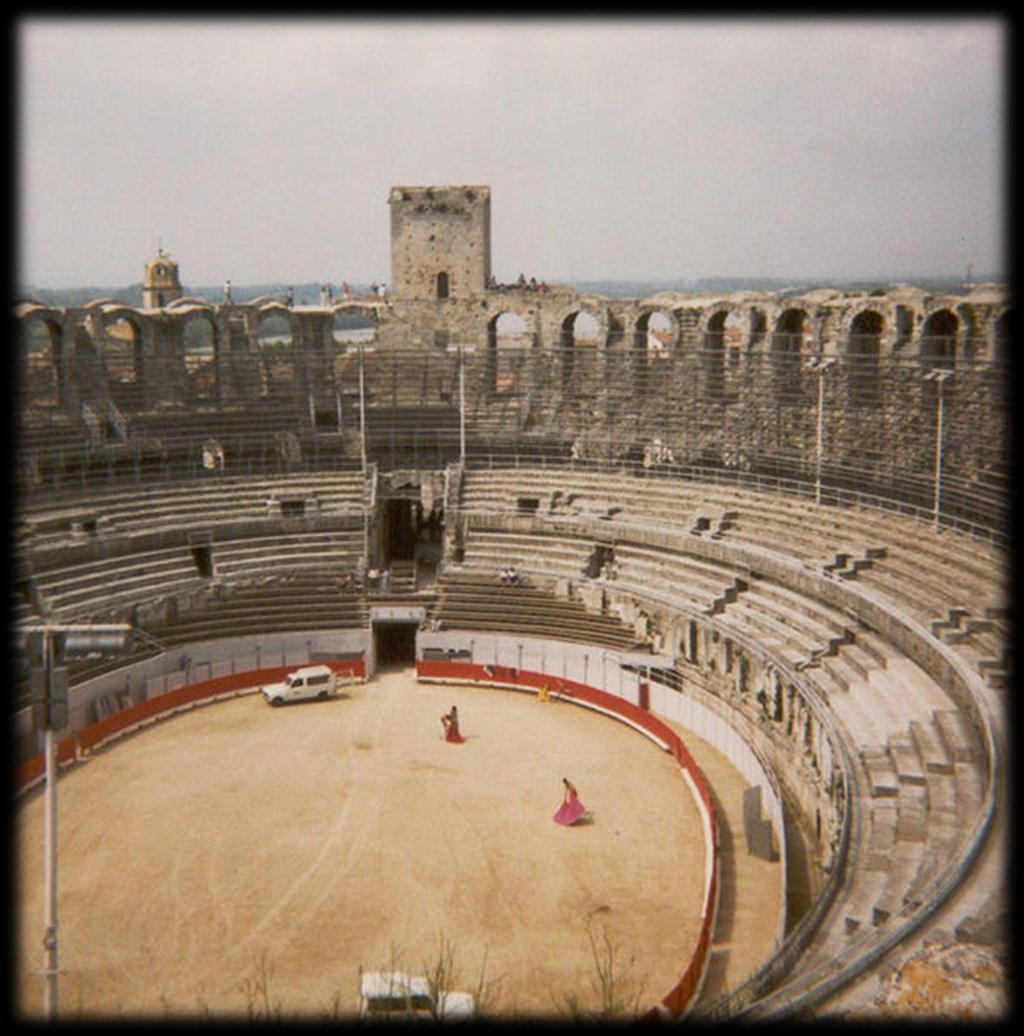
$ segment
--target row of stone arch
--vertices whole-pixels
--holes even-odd
[[[616,351],[627,355],[636,370],[696,346],[703,356],[712,393],[720,391],[728,364],[735,368],[743,355],[757,351],[773,358],[783,379],[810,352],[826,351],[856,361],[865,378],[871,378],[881,357],[893,354],[916,355],[925,365],[955,367],[959,359],[1006,359],[1012,310],[1005,310],[990,325],[991,341],[976,337],[977,328],[967,314],[949,305],[916,315],[899,305],[891,322],[877,306],[862,302],[844,321],[844,334],[822,340],[825,323],[809,306],[795,303],[782,308],[770,323],[766,309],[755,304],[716,303],[706,308],[630,305],[617,311],[605,302],[583,299],[519,312],[504,299],[483,320],[485,348],[497,387],[502,379],[503,353],[528,352],[541,343],[562,353],[562,385],[569,389],[577,364],[572,355],[586,347],[594,354]],[[26,356],[22,357],[31,379],[49,365],[54,387],[62,383],[64,362],[72,356],[92,358],[115,383],[140,384],[158,326],[183,340],[181,361],[195,398],[217,398],[222,349],[269,354],[264,380],[289,384],[296,375],[294,347],[320,350],[328,338],[340,349],[373,338],[382,324],[399,319],[386,303],[345,300],[326,307],[295,309],[274,295],[237,306],[214,306],[202,299],[182,298],[157,313],[137,310],[112,300],[98,300],[82,310],[61,311],[27,303],[19,313]],[[435,344],[448,345],[452,332],[436,332]]]

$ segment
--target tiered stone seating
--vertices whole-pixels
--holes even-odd
[[[986,776],[978,742],[944,688],[891,644],[842,611],[741,569],[623,540],[622,526],[655,526],[795,558],[819,574],[867,588],[956,646],[993,654],[1005,639],[1004,562],[1000,553],[947,530],[937,535],[922,520],[854,507],[817,506],[808,500],[754,493],[729,487],[583,472],[518,471],[468,472],[463,503],[466,512],[531,513],[546,519],[557,515],[612,522],[617,577],[607,581],[607,587],[711,616],[717,627],[766,648],[824,693],[859,762],[866,797],[860,802],[861,838],[852,866],[857,877],[840,903],[843,924],[822,930],[822,941],[805,959],[825,964],[861,941],[867,947],[881,924],[918,904],[943,864],[953,857],[982,801]]]
[[[309,532],[281,535],[270,535],[216,542],[213,555],[213,569],[217,580],[235,581],[263,573],[283,573],[304,569],[337,575],[356,571],[364,549],[363,529],[352,529],[327,532]]]
[[[83,518],[95,524],[95,534],[104,537],[139,534],[171,528],[205,528],[226,523],[263,520],[268,517],[270,502],[275,499],[307,498],[315,501],[314,516],[335,516],[362,513],[365,491],[364,477],[358,471],[291,478],[227,479],[153,487],[135,487],[77,495],[72,501],[28,508],[23,515],[26,549],[33,550],[75,542],[85,535],[80,528]]]
[[[950,619],[950,610],[966,608],[965,621],[942,637],[957,647],[996,686],[1004,685],[1010,659],[1006,579],[1007,559],[1001,549],[947,530],[937,533],[926,522],[910,516],[854,506],[818,505],[809,500],[702,482],[561,469],[555,479],[550,469],[540,467],[473,471],[466,473],[463,510],[517,513],[521,497],[537,499],[536,514],[545,517],[559,514],[684,530],[693,535],[766,550],[799,560],[815,571],[865,586],[925,625]]]
[[[572,579],[581,579],[593,548],[593,541],[567,537],[527,533],[522,534],[499,532],[471,528],[466,538],[464,549],[464,563],[475,568],[490,569],[496,574],[502,569],[514,564],[525,572],[544,573]]]
[[[609,590],[618,589],[643,596],[651,596],[662,601],[703,611],[711,609],[741,574],[740,570],[726,565],[685,556],[666,550],[629,544],[615,546],[616,577],[607,583]]]
[[[365,599],[358,584],[351,589],[341,589],[336,577],[322,574],[293,574],[288,576],[235,584],[222,588],[215,598],[205,601],[201,607],[178,613],[173,622],[147,626],[146,631],[165,644],[173,645],[218,638],[258,634],[271,630],[278,632],[365,627],[367,619]]]
[[[590,613],[580,602],[558,598],[551,593],[533,586],[512,586],[501,583],[497,575],[473,570],[467,567],[455,572],[450,570],[443,576],[439,585],[439,599],[432,617],[444,628],[462,628],[593,643],[620,650],[630,650],[634,645],[633,632],[614,619]]]
[[[208,582],[197,569],[194,557],[188,547],[180,546],[175,548],[143,552],[63,566],[35,575],[35,586],[50,615],[63,619],[98,614],[199,588]]]

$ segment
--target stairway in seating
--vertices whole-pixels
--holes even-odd
[[[409,597],[415,595],[417,605],[422,595],[417,592],[417,582],[415,561],[400,559],[391,561],[387,567],[389,572],[388,584],[386,589],[375,583],[367,582],[367,598],[373,604],[396,603],[411,603]]]

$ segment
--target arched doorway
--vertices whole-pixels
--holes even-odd
[[[807,330],[807,314],[803,309],[791,308],[784,311],[778,318],[772,340],[771,351],[773,395],[778,403],[800,403],[804,401],[802,378],[802,368],[804,340]]]
[[[879,366],[881,350],[881,338],[884,328],[884,319],[878,311],[868,309],[858,313],[851,322],[847,339],[846,360],[847,404],[853,406],[875,406],[880,398]]]
[[[217,401],[220,396],[217,357],[218,353],[216,328],[211,318],[204,314],[196,314],[188,319],[183,330],[185,374],[189,395],[194,401]]]
[[[919,342],[919,356],[924,367],[945,367],[951,369],[955,367],[957,352],[957,338],[959,330],[959,320],[953,312],[946,308],[933,313],[925,320]]]
[[[262,382],[262,396],[267,397],[290,391],[296,383],[296,368],[292,330],[288,318],[280,312],[271,312],[260,316],[256,336],[259,353]]]
[[[58,406],[64,383],[64,375],[60,351],[61,329],[55,321],[42,317],[30,318],[21,322],[21,332],[19,337],[20,359],[19,366],[21,403],[26,406],[51,408]]]
[[[524,318],[513,311],[503,311],[489,321],[487,327],[487,346],[486,369],[487,386],[491,393],[501,396],[515,396],[526,390],[525,377],[526,366],[534,343],[534,336],[530,331]]]
[[[600,348],[600,321],[591,313],[582,309],[567,315],[562,321],[560,332],[560,348],[562,363],[562,389],[564,397],[579,398],[581,394],[592,391],[597,367],[597,358]]]
[[[633,393],[647,395],[657,391],[657,387],[664,374],[664,367],[677,348],[677,324],[664,310],[652,309],[640,313],[634,324],[632,347],[630,354],[631,381]]]
[[[727,322],[732,313],[727,310],[719,310],[708,319],[701,343],[701,367],[704,397],[711,400],[721,399],[724,394],[725,382],[726,331]],[[732,354],[736,354],[738,350],[733,349]]]

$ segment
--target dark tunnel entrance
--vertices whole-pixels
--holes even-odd
[[[390,499],[385,501],[382,516],[382,542],[385,564],[397,560],[413,560],[418,532],[417,511],[416,502],[408,499]]]
[[[418,621],[407,622],[377,622],[373,624],[377,670],[389,670],[410,668],[415,666],[416,633],[418,628]]]

